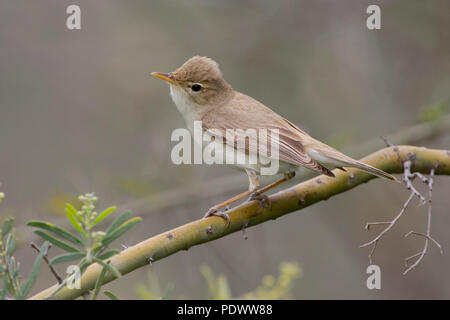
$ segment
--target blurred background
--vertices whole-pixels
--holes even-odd
[[[176,0],[156,1],[49,1],[1,0],[0,8],[0,189],[6,196],[0,207],[0,218],[14,215],[21,244],[16,256],[25,275],[29,272],[35,253],[28,245],[29,241],[39,241],[25,224],[30,219],[46,220],[65,225],[64,204],[87,192],[96,192],[99,209],[115,205],[143,218],[143,222],[114,246],[132,245],[152,236],[201,217],[209,207],[247,188],[246,175],[222,166],[174,165],[170,160],[171,134],[174,129],[184,127],[184,122],[170,98],[167,84],[150,76],[151,71],[171,72],[194,54],[209,56],[219,63],[225,78],[235,89],[258,99],[314,136],[345,151],[351,156],[359,157],[385,146],[379,136],[394,134],[414,125],[425,125],[447,115],[450,85],[450,2],[445,0],[371,1],[237,1]],[[269,280],[268,275],[278,278],[280,264],[298,270],[285,299],[407,299],[450,298],[450,232],[449,198],[450,180],[446,177],[436,177],[433,198],[433,236],[445,247],[443,256],[433,246],[417,269],[404,276],[404,258],[422,250],[423,239],[402,237],[410,230],[425,231],[426,208],[413,205],[402,220],[379,244],[373,260],[382,270],[382,290],[368,290],[366,285],[369,248],[360,249],[359,245],[375,237],[379,230],[364,231],[366,221],[383,221],[397,214],[408,195],[406,188],[379,179],[305,209],[246,230],[247,240],[239,233],[181,252],[131,273],[105,286],[122,298],[142,298],[135,286],[148,284],[149,270],[161,287],[172,286],[170,298],[208,298],[205,270],[225,276],[233,297],[243,296]],[[403,143],[445,149],[450,147],[449,129],[420,136],[400,135]],[[66,9],[71,3],[81,6],[81,30],[67,30]],[[368,30],[366,9],[371,3],[381,6],[381,30]],[[40,291],[56,282],[44,265],[33,293]],[[49,254],[60,252],[54,247]]]

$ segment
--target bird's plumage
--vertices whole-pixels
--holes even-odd
[[[221,138],[226,144],[237,148],[241,147],[240,151],[247,153],[258,153],[258,147],[260,152],[264,149],[264,153],[271,159],[276,160],[280,160],[298,166],[302,166],[326,175],[333,176],[332,172],[318,163],[308,154],[302,141],[308,135],[302,131],[261,103],[251,97],[235,91],[231,99],[227,101],[218,108],[212,109],[204,113],[201,119],[204,130],[208,132],[213,136]],[[265,146],[257,144],[258,136],[246,135],[245,131],[249,129],[255,129],[257,134],[259,129],[268,129],[272,130],[277,129],[278,133],[278,139],[270,140],[277,145],[279,152],[277,159],[270,152],[270,147],[265,150]],[[239,138],[250,140],[244,145],[240,146],[237,142]],[[226,135],[226,129],[230,129],[235,134],[229,139],[231,135]],[[243,112],[236,114],[236,108]],[[253,139],[257,141],[249,141]]]
[[[355,167],[380,177],[396,180],[393,176],[383,171],[349,157],[337,150],[313,138],[295,125],[270,109],[260,102],[242,93],[235,91],[224,79],[217,63],[210,58],[195,56],[167,76],[165,80],[171,82],[171,95],[178,108],[183,115],[190,130],[194,120],[202,121],[203,129],[211,135],[220,138],[228,145],[242,152],[259,154],[263,146],[249,142],[242,146],[236,143],[237,138],[251,139],[251,136],[245,135],[245,130],[256,129],[278,130],[278,139],[272,140],[278,147],[278,156],[272,155],[266,149],[264,154],[273,160],[277,160],[295,167],[304,167],[325,175],[334,176],[330,169],[348,167]],[[226,129],[232,129],[236,136],[227,139]],[[201,90],[197,92],[192,89],[194,84],[201,85]]]

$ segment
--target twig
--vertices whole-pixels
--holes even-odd
[[[421,252],[415,254],[405,259],[405,265],[407,268],[403,274],[405,275],[419,264],[426,254],[428,249],[428,244],[431,240],[439,249],[442,255],[443,253],[442,246],[433,238],[431,236],[431,229],[432,207],[432,197],[433,179],[435,171],[435,168],[431,168],[430,175],[428,179],[428,191],[429,197],[428,202],[427,223],[426,234],[421,233],[413,231],[408,232],[405,236],[406,238],[410,235],[416,235],[424,238],[425,240],[424,246]],[[417,257],[418,257],[413,264],[408,267],[408,262]]]
[[[48,251],[51,247],[51,244],[49,244],[48,248],[44,254],[43,256],[43,260],[45,261],[49,268],[51,272],[55,277],[57,280],[58,284],[61,284],[63,280],[62,279],[50,263],[48,259]],[[40,253],[40,249],[35,243],[31,242],[31,247],[35,249],[38,253]]]
[[[403,181],[405,182],[407,189],[411,191],[409,196],[403,205],[399,213],[395,216],[393,220],[385,222],[368,222],[365,227],[366,230],[370,230],[370,227],[376,225],[389,225],[372,240],[360,246],[362,248],[371,245],[373,246],[368,256],[370,265],[372,262],[372,258],[379,242],[382,238],[395,224],[402,216],[405,212],[408,206],[414,197],[420,198],[421,204],[426,204],[425,197],[414,187],[413,182],[415,178],[419,178],[421,182],[427,185],[429,190],[427,231],[426,234],[420,233],[413,231],[408,232],[405,237],[412,235],[420,236],[425,238],[425,243],[422,251],[405,259],[405,264],[407,268],[403,274],[407,273],[417,266],[423,258],[427,251],[428,247],[428,242],[431,241],[439,248],[442,255],[442,246],[430,235],[431,231],[432,195],[432,187],[435,168],[431,168],[429,179],[419,172],[411,173],[411,166],[416,157],[415,153],[409,153],[404,160],[402,160],[398,147],[394,146],[388,139],[381,137],[385,142],[388,147],[392,148],[402,163],[403,169]],[[408,267],[408,261],[418,257],[419,257],[412,265]]]
[[[413,178],[419,177],[423,183],[427,183],[427,178],[422,175],[418,173],[417,174],[413,174],[411,173],[411,169],[412,161],[413,161],[415,157],[412,153],[405,161],[403,161],[404,174],[403,181],[404,181],[406,185],[408,190],[411,190],[411,193],[416,196],[421,200],[422,204],[426,204],[426,200],[414,186],[411,182],[415,179]]]
[[[411,194],[403,205],[401,210],[399,213],[392,221],[388,222],[375,222],[367,223],[366,225],[366,229],[369,230],[371,225],[385,224],[389,225],[375,238],[373,240],[366,243],[360,246],[360,248],[367,247],[365,246],[373,245],[373,247],[369,255],[369,261],[371,265],[372,263],[372,257],[375,251],[376,247],[378,243],[381,239],[395,224],[401,217],[406,210],[407,207],[411,201],[414,197],[414,193],[412,191]]]

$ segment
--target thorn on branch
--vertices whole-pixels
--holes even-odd
[[[64,281],[62,279],[54,268],[50,263],[48,259],[48,251],[51,247],[51,245],[50,243],[46,251],[44,252],[43,259],[45,261],[49,268],[51,272],[55,277],[58,283],[59,284],[60,284]],[[39,254],[41,251],[40,249],[35,243],[31,242],[31,247],[37,251]]]
[[[352,173],[350,173],[349,176],[348,180],[348,184],[351,185],[356,181],[356,178],[354,174]]]
[[[245,224],[241,227],[242,233],[244,240],[247,240],[248,238],[247,234],[246,236],[246,231],[245,233],[247,226],[248,228],[248,223]]]
[[[380,138],[384,141],[387,147],[391,147],[395,149],[397,149],[386,137],[382,136]]]

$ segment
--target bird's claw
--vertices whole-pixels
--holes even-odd
[[[256,200],[260,202],[260,205],[264,208],[271,208],[271,201],[269,197],[267,195],[263,194],[256,193],[252,193],[249,198],[248,201],[251,201]]]
[[[229,215],[225,212],[229,210],[229,207],[226,207],[224,211],[219,211],[218,208],[213,207],[211,208],[210,208],[204,216],[203,219],[213,216],[216,216],[221,217],[226,220],[227,226],[227,227],[229,226],[231,222],[231,217],[230,219]]]

